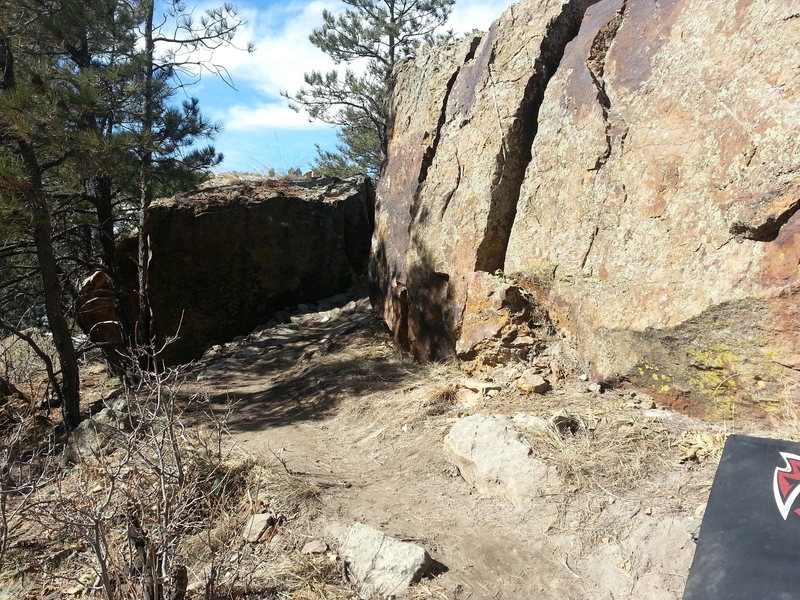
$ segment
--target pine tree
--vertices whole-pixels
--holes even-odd
[[[148,250],[146,237],[148,209],[158,190],[170,177],[182,176],[184,184],[194,182],[196,175],[221,162],[223,157],[209,147],[184,153],[198,137],[212,137],[220,127],[207,121],[201,116],[196,99],[184,102],[181,111],[168,107],[168,99],[178,87],[184,87],[200,77],[204,71],[224,76],[224,70],[205,60],[196,58],[194,52],[200,50],[211,53],[221,46],[232,43],[234,35],[243,22],[238,16],[234,6],[228,3],[209,9],[196,22],[192,16],[195,9],[182,0],[171,0],[161,3],[165,11],[156,19],[156,0],[140,0],[143,23],[143,51],[140,55],[142,88],[138,154],[140,163],[139,176],[139,297],[138,342],[144,346],[151,342],[147,263]],[[168,49],[160,55],[155,54],[156,43]]]
[[[0,213],[3,217],[0,234],[0,329],[22,337],[22,325],[31,322],[29,307],[41,305],[58,353],[58,373],[51,359],[49,368],[53,390],[61,398],[65,424],[71,429],[80,421],[77,355],[70,329],[71,294],[79,275],[102,266],[113,283],[119,283],[114,257],[116,236],[132,210],[143,214],[152,196],[194,184],[206,169],[222,160],[212,147],[192,149],[196,139],[213,135],[218,127],[202,118],[196,99],[177,105],[171,100],[176,90],[200,74],[197,69],[216,70],[191,51],[229,43],[240,22],[230,4],[207,12],[196,25],[180,1],[160,3],[168,9],[164,22],[173,25],[168,35],[155,25],[148,30],[152,44],[139,44],[144,19],[153,24],[153,0],[54,0],[46,3],[9,0],[0,5]],[[159,56],[151,51],[157,42],[173,49]],[[94,263],[96,244],[100,247],[101,264]],[[127,337],[131,336],[133,318],[129,318]],[[120,316],[125,302],[117,303]]]
[[[342,0],[349,8],[336,17],[329,11],[323,11],[323,25],[312,33],[309,40],[338,63],[355,63],[364,67],[361,75],[348,68],[342,77],[336,70],[325,73],[314,71],[305,75],[305,86],[290,98],[290,106],[297,110],[305,109],[311,117],[340,127],[338,134],[341,143],[335,153],[320,150],[315,170],[326,174],[347,175],[357,172],[377,175],[386,156],[388,119],[386,103],[390,87],[391,72],[398,60],[414,55],[422,43],[436,41],[436,30],[445,24],[455,0]]]
[[[76,126],[79,113],[80,82],[73,77],[73,73],[48,52],[43,24],[52,15],[52,7],[33,9],[24,4],[5,6],[0,17],[0,42],[3,76],[0,96],[0,199],[3,205],[15,207],[19,212],[17,224],[29,239],[29,249],[36,261],[35,274],[39,275],[47,321],[59,359],[61,375],[57,380],[50,364],[48,368],[55,393],[60,397],[65,426],[74,428],[80,421],[79,400],[79,379],[77,357],[65,313],[63,268],[59,262],[54,224],[56,212],[53,182],[71,159],[74,149],[65,135]],[[0,326],[6,331],[19,334],[14,325],[0,317]]]

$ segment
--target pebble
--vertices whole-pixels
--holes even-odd
[[[328,545],[321,540],[315,539],[306,543],[302,548],[300,553],[307,555],[318,554],[322,554],[328,550]]]

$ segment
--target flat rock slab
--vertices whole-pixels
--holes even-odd
[[[245,541],[252,543],[258,543],[268,528],[276,526],[280,521],[280,517],[270,513],[263,513],[251,516],[243,530],[242,536]]]
[[[558,486],[558,479],[554,471],[543,461],[534,456],[532,447],[509,418],[476,414],[462,419],[455,424],[444,440],[444,448],[447,459],[458,467],[464,479],[473,485],[482,493],[504,497],[517,507],[523,506],[546,490]]]
[[[433,561],[426,550],[418,545],[392,538],[373,528],[361,523],[356,523],[350,527],[331,525],[330,530],[340,543],[340,552],[348,563],[349,571],[359,583],[362,595],[369,597],[376,595],[385,596],[399,593],[414,583],[418,582],[430,569]]]

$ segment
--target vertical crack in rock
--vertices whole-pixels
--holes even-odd
[[[441,139],[441,135],[446,119],[447,107],[451,92],[461,70],[461,66],[453,72],[447,83],[434,136],[430,146],[426,149],[421,162],[418,179],[418,183],[411,206],[411,220],[409,224],[410,229],[419,209],[419,201],[421,193],[422,184],[426,181],[429,169],[433,162]],[[462,66],[472,60],[479,45],[482,39],[482,36],[475,36],[465,57]]]
[[[588,247],[582,259],[581,264],[581,269],[582,271],[585,267],[588,259],[597,236],[599,232],[599,227],[595,227],[590,239]]]
[[[606,89],[604,77],[606,58],[611,45],[623,22],[627,5],[627,0],[625,0],[614,18],[599,30],[593,41],[586,63],[594,84],[597,90],[597,99],[602,111],[605,128],[606,147],[604,151],[597,159],[595,164],[589,171],[597,171],[607,162],[612,152],[612,125],[609,118],[611,102]]]
[[[456,181],[451,191],[445,196],[443,204],[440,213],[440,218],[443,218],[449,206],[450,202],[458,189],[460,185],[462,179],[463,173],[463,168],[460,162],[457,151],[455,157],[458,169]]]
[[[486,230],[476,254],[475,270],[493,272],[503,268],[508,244],[517,208],[521,188],[527,167],[532,158],[532,146],[538,130],[538,116],[548,84],[557,71],[568,43],[578,35],[586,10],[600,0],[571,0],[563,5],[561,13],[548,24],[521,101],[500,151],[496,158],[498,169],[491,196]]]

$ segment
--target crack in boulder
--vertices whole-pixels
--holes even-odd
[[[413,226],[413,222],[419,209],[419,201],[421,194],[422,185],[427,179],[428,172],[434,160],[441,138],[442,130],[446,121],[447,113],[447,107],[451,93],[459,74],[461,71],[461,66],[453,72],[447,83],[433,140],[428,148],[424,152],[420,166],[418,180],[418,184],[411,207],[411,215],[412,219],[409,223],[409,230]],[[472,41],[469,49],[463,61],[462,66],[474,59],[476,51],[482,39],[482,36],[475,36]]]
[[[730,227],[729,232],[736,238],[764,242],[770,242],[775,240],[783,227],[800,209],[800,177],[795,181],[766,195],[751,203]]]
[[[613,19],[600,29],[594,39],[586,64],[597,91],[597,100],[601,108],[605,127],[606,149],[597,159],[590,171],[598,171],[607,161],[610,157],[612,152],[612,126],[609,116],[611,108],[611,102],[607,92],[604,76],[606,59],[610,48],[624,20],[628,1],[624,0],[619,10]]]
[[[568,43],[578,35],[586,10],[600,0],[572,0],[563,4],[561,13],[548,24],[540,46],[540,52],[533,66],[520,103],[501,150],[496,158],[497,166],[485,233],[476,253],[475,270],[493,272],[503,268],[508,244],[515,217],[521,188],[527,168],[532,158],[532,146],[538,130],[538,117],[545,93],[550,81],[557,71]]]
[[[778,236],[782,227],[800,210],[800,199],[789,208],[789,209],[778,215],[769,217],[762,223],[757,226],[751,226],[747,224],[739,222],[733,224],[730,228],[730,233],[736,237],[755,241],[766,242],[774,241]]]

